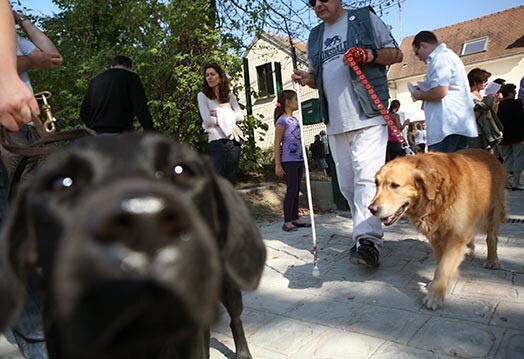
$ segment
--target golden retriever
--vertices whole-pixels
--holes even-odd
[[[487,260],[483,266],[492,269],[500,268],[497,255],[497,238],[500,225],[505,218],[505,195],[504,186],[506,177],[504,168],[493,155],[484,150],[469,149],[451,153],[430,153],[398,158],[384,165],[376,175],[377,192],[368,209],[387,226],[392,225],[402,216],[406,214],[419,231],[428,238],[433,250],[437,265],[433,280],[428,287],[428,293],[423,301],[427,308],[436,309],[442,306],[449,284],[453,280],[464,257],[466,245],[472,254],[474,250],[474,235],[478,233],[487,234]]]

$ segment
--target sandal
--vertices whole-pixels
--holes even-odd
[[[284,224],[283,223],[282,229],[283,231],[288,232],[296,231],[299,229],[295,226],[291,227],[288,227]]]
[[[295,227],[311,227],[311,224],[310,223],[298,222],[292,222]]]

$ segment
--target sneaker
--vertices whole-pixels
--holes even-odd
[[[359,241],[360,245],[357,251],[356,243],[350,250],[350,262],[353,264],[360,264],[371,268],[379,266],[379,252],[375,246],[374,243],[369,240],[365,239],[360,239]]]

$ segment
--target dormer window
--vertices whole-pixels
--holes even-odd
[[[487,50],[488,38],[486,37],[485,37],[477,39],[471,40],[465,42],[462,47],[461,56],[464,56],[473,54],[483,52]]]

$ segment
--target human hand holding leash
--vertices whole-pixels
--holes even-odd
[[[32,117],[32,112],[39,114],[40,112],[38,105],[29,88],[16,76],[10,80],[2,75],[0,83],[0,124],[7,128],[10,131],[18,131],[22,125],[31,121]]]
[[[8,1],[2,1],[0,4],[0,124],[4,126],[11,131],[17,131],[23,123],[31,122],[31,111],[38,113],[40,112],[36,101],[31,92],[23,83],[19,78],[16,65],[16,41],[14,21]]]

